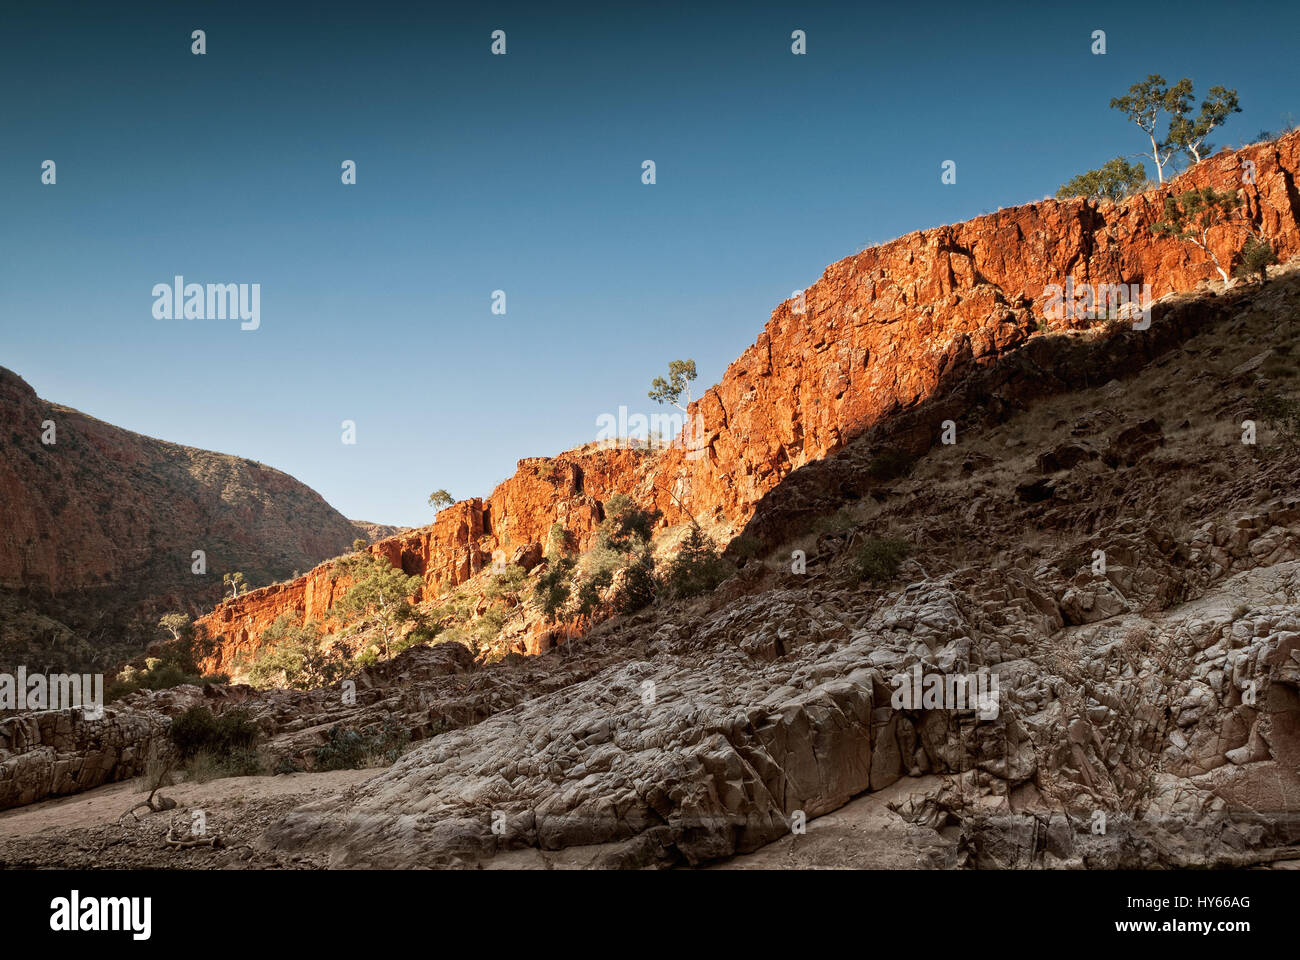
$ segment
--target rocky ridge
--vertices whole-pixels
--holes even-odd
[[[1127,330],[1054,332],[1020,376],[995,374],[975,392],[996,415],[964,421],[955,443],[925,450],[905,474],[845,488],[844,479],[867,474],[882,437],[869,432],[786,478],[754,513],[759,552],[713,594],[615,619],[553,652],[482,667],[454,643],[414,648],[358,677],[355,705],[334,690],[258,692],[236,686],[136,694],[115,711],[173,716],[195,701],[252,709],[273,755],[303,761],[335,725],[367,726],[394,719],[412,731],[413,749],[373,778],[289,810],[282,804],[209,812],[265,825],[228,849],[205,854],[204,866],[695,866],[815,837],[820,819],[872,795],[885,796],[920,866],[1149,866],[1292,864],[1300,860],[1300,503],[1295,488],[1300,450],[1258,413],[1263,396],[1300,388],[1293,349],[1300,310],[1300,280],[1292,267],[1265,284],[1176,298],[1155,315],[1149,341]],[[32,867],[60,861],[70,840],[90,851],[109,843],[121,865],[170,863],[149,837],[109,829],[0,841],[0,861]],[[959,708],[893,704],[894,678],[919,667],[925,677],[995,672],[1000,681],[997,716]],[[915,548],[901,579],[884,587],[862,582],[852,569],[856,548],[883,535],[903,538]],[[60,758],[55,748],[41,761],[0,753],[0,784],[39,773]],[[1054,357],[1089,375],[1087,385],[1038,392]],[[1260,418],[1258,444],[1242,444],[1242,419]],[[806,573],[792,570],[792,550],[806,552]],[[809,837],[791,832],[800,815],[809,819]]]
[[[680,522],[685,509],[737,533],[798,468],[824,459],[874,427],[910,418],[909,448],[917,454],[935,442],[942,417],[921,420],[916,409],[1044,339],[1079,324],[1043,318],[1050,284],[1148,283],[1154,299],[1192,290],[1217,275],[1208,260],[1188,244],[1153,234],[1166,194],[1207,185],[1241,190],[1249,216],[1273,241],[1282,260],[1300,253],[1300,130],[1275,141],[1213,156],[1160,188],[1119,203],[1044,200],[948,226],[918,231],[836,262],[805,293],[803,305],[788,300],[775,309],[764,333],[690,409],[703,419],[704,433],[692,451],[679,444],[661,453],[586,450],[526,461],[486,499],[466,500],[440,513],[431,526],[376,544],[370,549],[424,579],[423,599],[476,575],[496,553],[519,560],[539,553],[547,529],[556,521],[584,545],[602,515],[601,502],[614,493],[628,493],[641,505],[659,509],[665,524]],[[325,621],[342,584],[329,564],[297,579],[224,603],[201,621],[221,646],[207,667],[216,670],[239,654],[255,653],[261,633],[280,616]],[[1210,237],[1216,254],[1228,263],[1241,238],[1225,228]],[[1154,348],[1140,344],[1125,347],[1136,358]]]

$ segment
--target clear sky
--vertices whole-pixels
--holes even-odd
[[[1071,175],[1142,147],[1141,134],[1106,104],[1151,72],[1237,88],[1244,108],[1213,141],[1234,145],[1300,120],[1300,4],[1086,3],[621,4],[608,6],[399,3],[8,3],[0,19],[0,356],[44,397],[150,436],[256,459],[297,476],[350,518],[420,526],[432,518],[426,495],[441,486],[458,498],[486,494],[526,456],[547,455],[595,438],[601,413],[654,412],[647,385],[675,357],[697,360],[697,396],[755,339],[776,303],[818,278],[826,265],[875,242],[1049,195]],[[151,288],[180,274],[193,283],[261,283],[261,329],[243,332],[235,320],[155,320]],[[506,30],[507,55],[490,54],[492,30]],[[807,55],[791,54],[792,30],[807,31]],[[1107,54],[1090,53],[1092,30],[1107,31]],[[191,30],[206,30],[206,55],[191,54]],[[357,162],[357,185],[340,183],[342,161]],[[957,184],[940,183],[942,161],[957,162]],[[57,162],[57,184],[41,185],[41,163]],[[356,421],[356,445],[342,444],[341,421]],[[495,289],[506,291],[506,316],[490,312]],[[656,185],[640,182],[645,159],[656,162]]]

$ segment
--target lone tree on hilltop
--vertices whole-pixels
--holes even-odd
[[[1083,196],[1091,199],[1119,201],[1141,190],[1148,183],[1144,165],[1140,163],[1131,164],[1120,156],[1107,162],[1103,167],[1076,176],[1061,187],[1056,194],[1058,199],[1066,199],[1077,196]]]
[[[1171,116],[1171,128],[1190,111],[1193,89],[1191,79],[1184,78],[1170,88],[1161,75],[1151,73],[1146,80],[1131,86],[1129,94],[1110,100],[1110,108],[1120,110],[1148,136],[1151,146],[1151,155],[1155,163],[1159,183],[1164,183],[1164,167],[1180,147],[1169,135],[1157,141],[1157,130],[1162,112]]]
[[[232,598],[236,597],[242,593],[248,592],[249,586],[242,572],[223,573],[223,593],[225,588],[230,588]]]
[[[659,404],[670,403],[685,413],[691,401],[690,382],[697,378],[696,367],[693,360],[674,360],[669,363],[668,378],[656,377],[652,382],[652,389],[647,396]],[[683,393],[685,394],[685,405],[680,403]]]
[[[1210,88],[1207,98],[1201,102],[1199,115],[1192,117],[1193,83],[1188,77],[1169,87],[1161,74],[1151,74],[1143,81],[1132,85],[1127,95],[1110,99],[1110,107],[1121,111],[1148,136],[1150,151],[1140,155],[1154,160],[1159,184],[1165,183],[1165,168],[1178,153],[1185,153],[1192,164],[1196,164],[1214,148],[1206,141],[1210,133],[1223,125],[1232,113],[1241,112],[1236,91],[1219,85]],[[1148,187],[1143,163],[1130,164],[1122,158],[1115,158],[1100,168],[1075,177],[1060,188],[1056,195],[1058,199],[1081,196],[1099,199],[1121,200]],[[1163,115],[1168,115],[1168,125],[1162,137],[1160,128]]]
[[[1219,85],[1210,88],[1207,99],[1202,102],[1200,115],[1194,119],[1179,115],[1173,118],[1170,124],[1168,142],[1188,154],[1194,164],[1200,162],[1203,153],[1208,155],[1214,148],[1205,141],[1212,130],[1224,124],[1231,113],[1241,112],[1236,90],[1231,90]]]
[[[444,489],[439,489],[431,493],[428,499],[428,504],[437,510],[442,509],[451,505],[455,502],[453,497]]]

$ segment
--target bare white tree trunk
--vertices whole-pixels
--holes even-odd
[[[1193,241],[1194,245],[1202,249],[1211,260],[1216,270],[1222,278],[1226,287],[1231,287],[1234,285],[1232,280],[1221,265],[1217,257],[1210,248],[1206,239],[1206,234],[1203,233],[1201,241]]]
[[[1159,148],[1154,138],[1153,132],[1149,132],[1149,136],[1153,150],[1153,159],[1157,168],[1158,182],[1162,185],[1164,181],[1163,176],[1163,164],[1160,159]]]

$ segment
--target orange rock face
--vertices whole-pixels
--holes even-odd
[[[386,538],[368,548],[408,574],[421,576],[426,583],[416,600],[435,597],[443,588],[465,582],[498,557],[511,563],[520,549],[545,542],[552,523],[562,522],[578,549],[585,549],[603,514],[601,504],[616,493],[632,493],[638,477],[646,476],[653,457],[647,452],[622,448],[565,453],[555,458],[530,458],[519,462],[516,474],[498,486],[489,499],[472,498],[440,511],[431,526]],[[289,614],[297,624],[311,619],[323,624],[350,583],[330,561],[297,578],[227,600],[198,622],[212,635],[223,638],[214,656],[202,664],[207,671],[228,671],[235,656],[256,653],[261,635],[280,615]]]
[[[518,471],[486,500],[469,500],[442,511],[431,526],[382,541],[370,549],[426,580],[426,592],[467,580],[501,549],[507,556],[520,547],[543,542],[557,520],[585,547],[607,497],[620,491],[663,512],[667,523],[684,519],[683,504],[697,517],[713,516],[737,528],[748,519],[760,499],[795,468],[830,454],[877,421],[928,398],[939,383],[1015,349],[1037,332],[1054,285],[1149,284],[1152,298],[1192,288],[1218,275],[1208,257],[1189,243],[1153,234],[1167,194],[1207,185],[1241,191],[1249,217],[1269,237],[1282,261],[1300,253],[1300,198],[1294,183],[1300,168],[1300,131],[1274,142],[1211,157],[1164,187],[1117,204],[1048,200],[1008,209],[963,223],[913,233],[834,263],[805,292],[802,305],[788,300],[777,307],[759,338],[691,408],[703,418],[704,434],[695,457],[680,445],[658,454],[624,450],[575,451],[552,459],[520,460]],[[338,592],[327,563],[307,576],[226,602],[201,622],[225,639],[222,652],[206,666],[218,670],[232,649],[253,649],[261,631],[281,613],[324,620]],[[1210,246],[1228,270],[1245,237],[1239,229],[1220,227],[1211,233]]]

